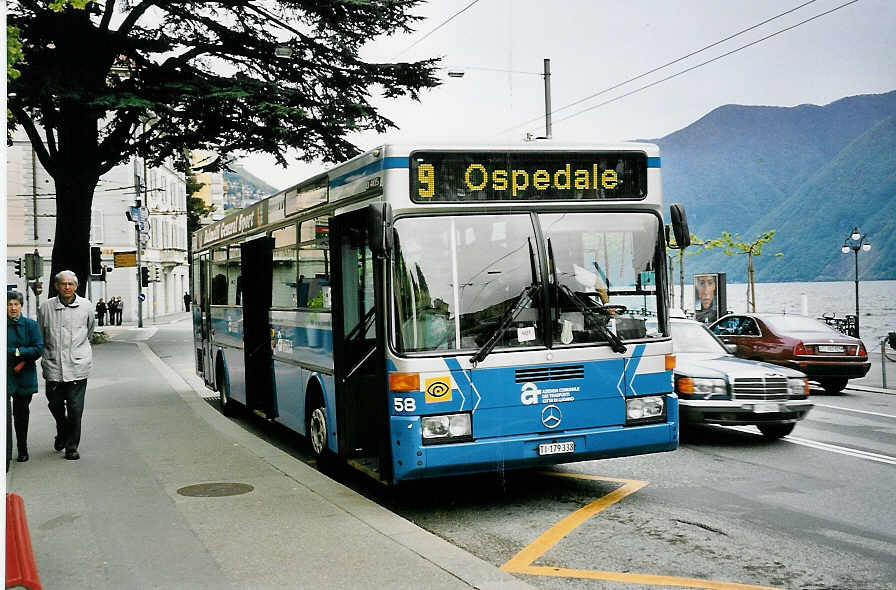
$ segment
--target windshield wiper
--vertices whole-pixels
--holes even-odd
[[[498,326],[489,338],[471,358],[471,363],[474,368],[480,362],[491,352],[503,335],[505,330],[510,324],[532,300],[532,296],[535,291],[540,288],[540,284],[531,284],[524,288],[517,303],[503,314],[499,321]]]
[[[573,304],[583,313],[594,317],[597,330],[608,342],[612,350],[619,353],[624,353],[628,350],[620,338],[607,327],[605,318],[598,316],[599,312],[586,304],[566,285],[558,284],[557,288],[566,295]]]

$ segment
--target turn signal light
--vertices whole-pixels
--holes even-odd
[[[794,351],[794,355],[814,355],[814,350],[810,347],[808,347],[801,342],[795,346]]]
[[[676,366],[676,359],[675,355],[671,354],[667,354],[665,357],[665,370],[668,371],[674,370]]]
[[[392,392],[411,392],[420,391],[420,378],[418,373],[402,373],[394,372],[389,374],[389,387]]]

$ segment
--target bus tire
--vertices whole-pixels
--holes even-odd
[[[329,456],[329,450],[327,446],[328,425],[325,405],[323,397],[319,391],[314,390],[308,394],[306,406],[306,432],[312,453],[318,462],[318,466],[323,466],[328,462]]]
[[[229,384],[224,372],[223,365],[219,360],[217,365],[216,376],[216,383],[219,394],[219,403],[223,415],[227,417],[235,417],[238,413],[237,403],[230,397]]]

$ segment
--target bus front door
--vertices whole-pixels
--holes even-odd
[[[215,388],[215,367],[214,346],[212,340],[209,282],[209,254],[202,254],[199,258],[199,267],[193,271],[199,273],[199,289],[198,300],[194,302],[194,317],[196,317],[198,307],[199,328],[201,347],[201,355],[202,361],[201,366],[204,382],[211,388]]]
[[[241,302],[243,310],[243,329],[246,393],[246,405],[248,409],[255,412],[268,419],[273,419],[278,415],[274,397],[274,380],[271,338],[270,313],[272,298],[271,288],[273,263],[272,259],[273,239],[267,236],[244,242],[240,245],[241,253],[241,274],[237,281],[236,292],[237,304]]]
[[[367,209],[332,217],[330,224],[330,248],[332,261],[334,361],[337,430],[340,457],[348,463],[382,480],[389,481],[391,477],[391,459],[388,442],[388,423],[385,377],[383,281],[384,261],[372,254],[367,233]]]

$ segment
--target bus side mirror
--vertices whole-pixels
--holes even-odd
[[[670,214],[672,222],[672,228],[675,238],[676,244],[678,249],[683,249],[691,245],[690,234],[686,214],[683,205],[677,204],[670,205]]]
[[[368,205],[367,212],[367,217],[369,242],[371,250],[376,256],[381,256],[392,249],[393,243],[392,218],[392,212],[391,205],[387,203],[373,203]]]

